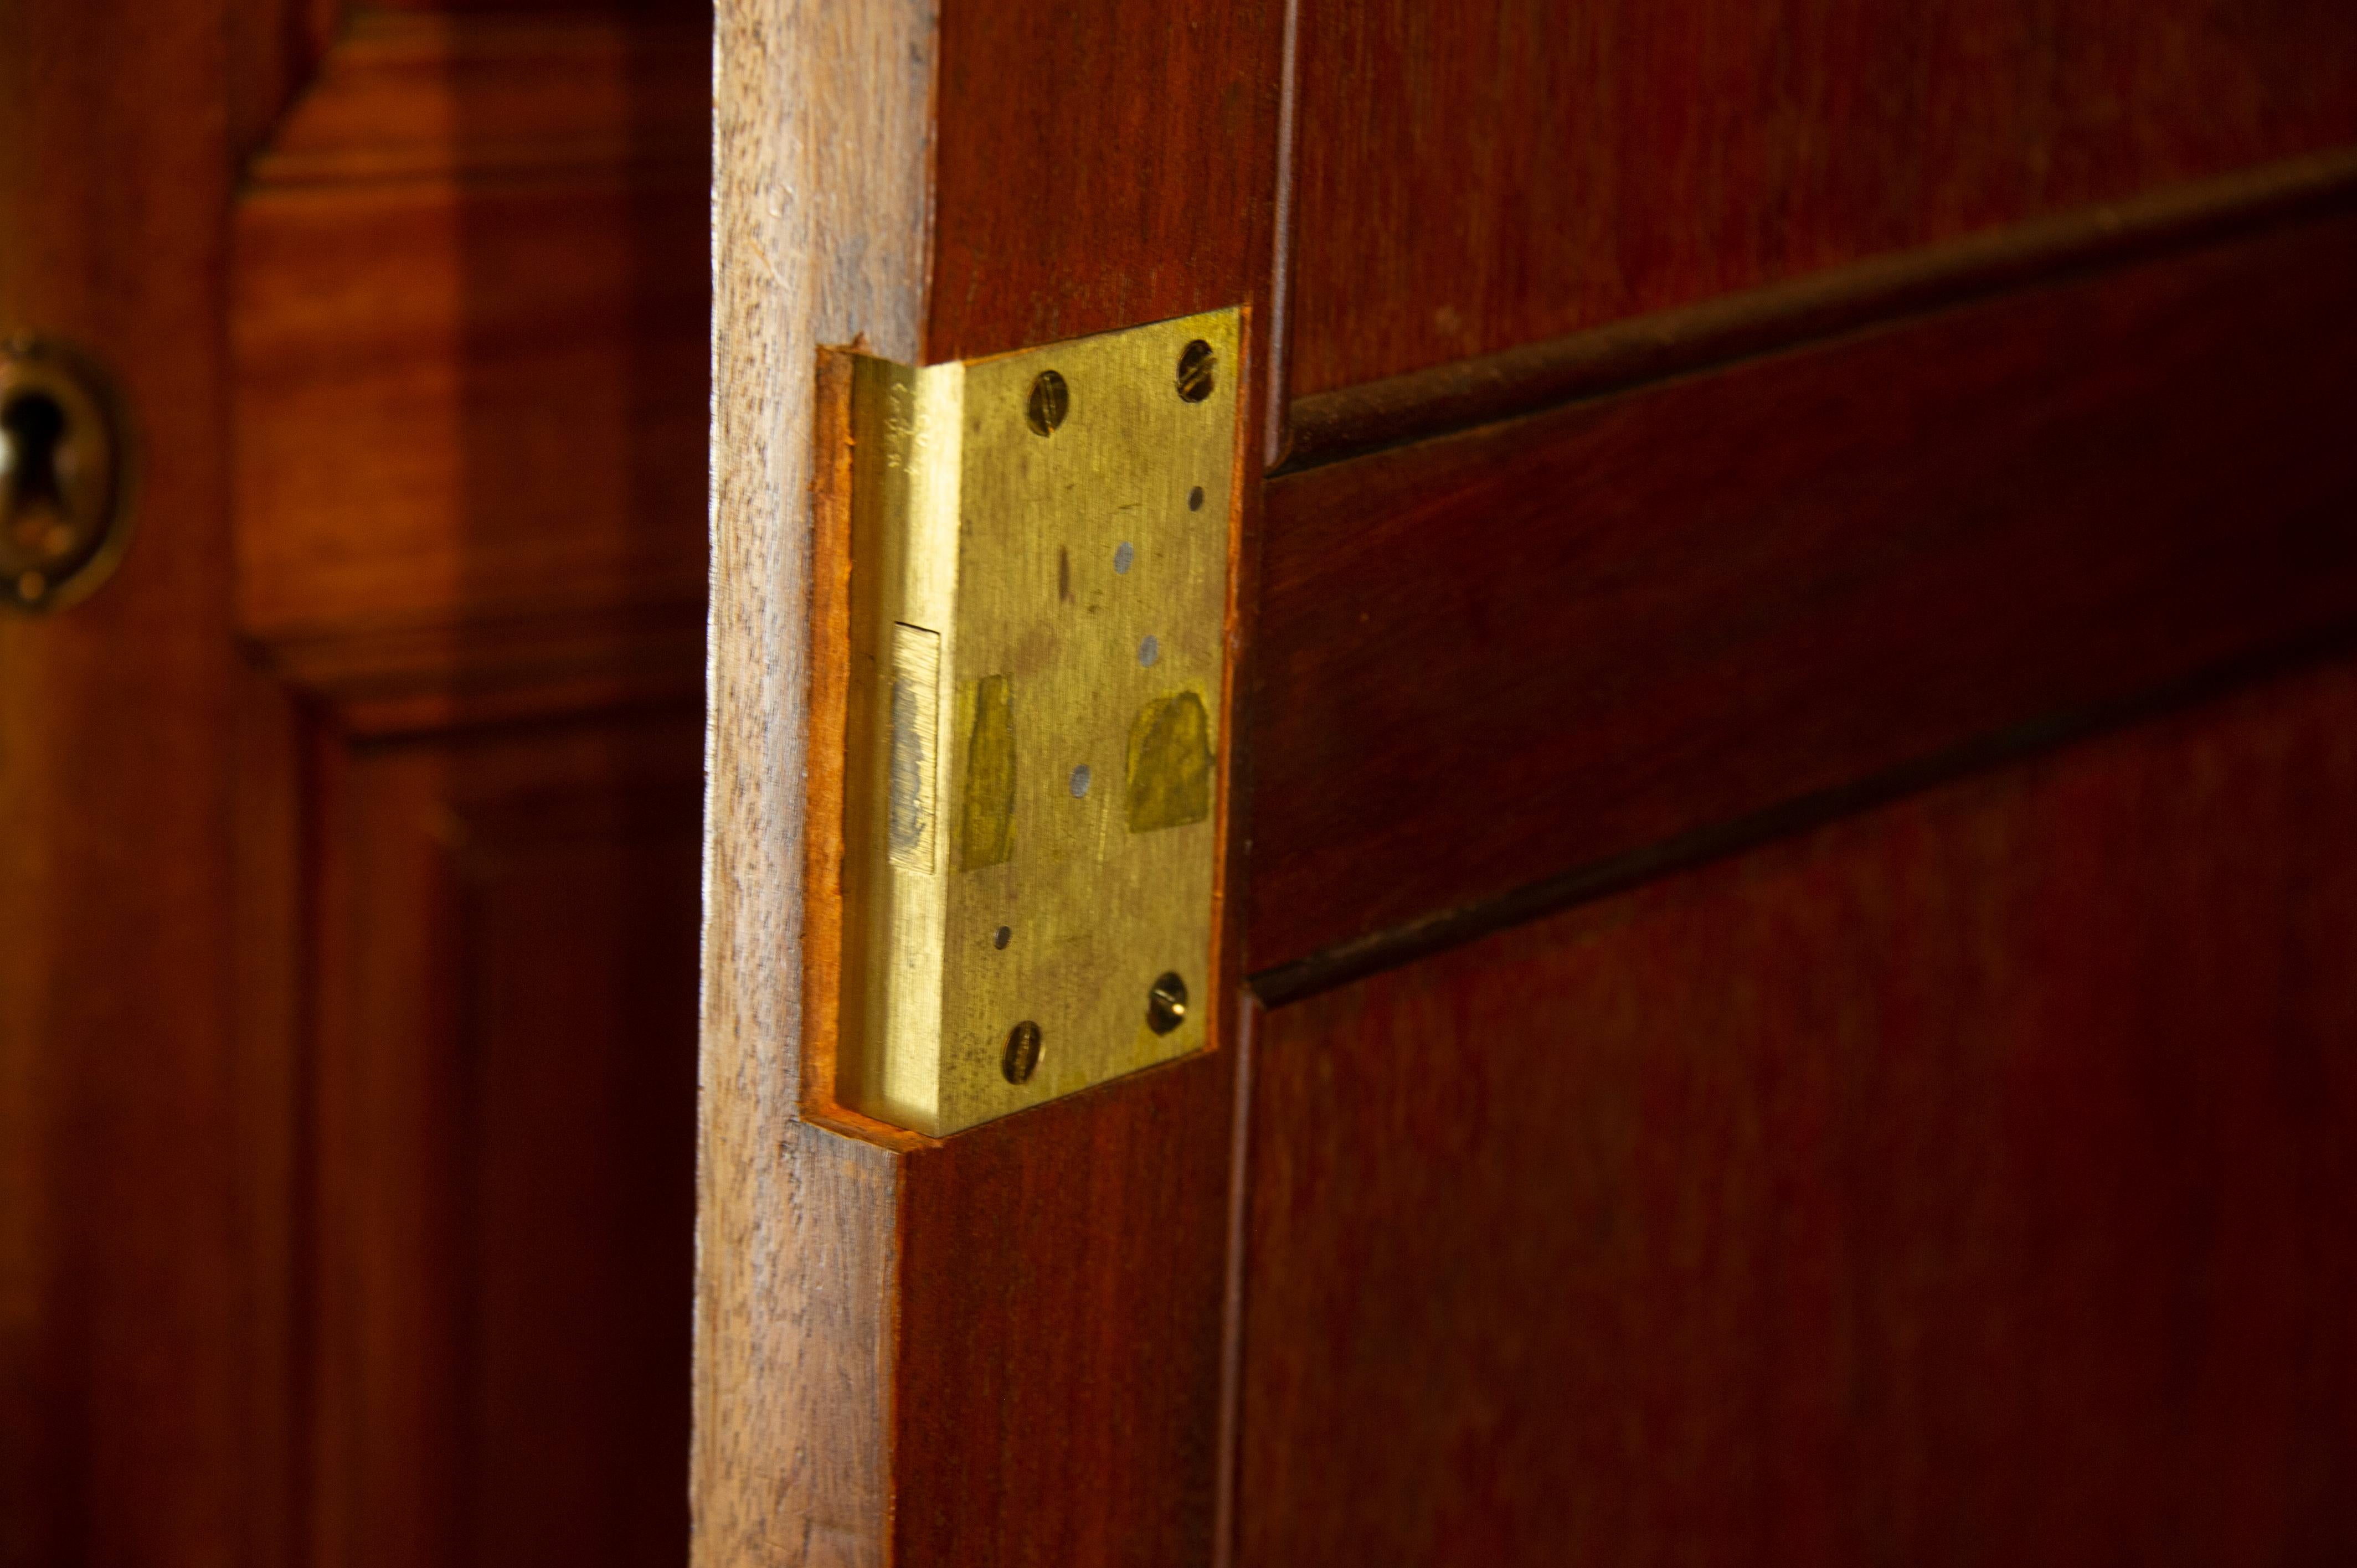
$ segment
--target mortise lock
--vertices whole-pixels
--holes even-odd
[[[38,339],[22,338],[0,343],[0,601],[23,612],[57,609],[89,594],[111,573],[125,544],[129,478],[128,446],[116,402],[94,369],[65,349]]]
[[[843,1107],[920,1133],[942,1135],[1206,1047],[1211,964],[1219,865],[1241,312],[1231,309],[986,360],[916,369],[855,356],[850,390],[850,675],[843,801],[843,959],[834,1098]]]

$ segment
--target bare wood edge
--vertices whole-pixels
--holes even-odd
[[[812,0],[720,0],[715,33],[713,491],[694,1437],[690,1501],[695,1568],[812,1563],[879,1568],[890,1558],[892,1400],[901,1158],[895,1151],[838,1135],[802,1116],[804,780],[811,665],[812,471],[817,345],[865,336],[880,354],[918,359],[927,269],[935,18],[924,0],[840,7]]]
[[[2255,168],[1620,321],[1575,334],[1294,400],[1288,413],[1286,456],[1277,477],[1820,340],[1996,295],[2302,220],[2357,201],[2357,148],[2343,148]]]

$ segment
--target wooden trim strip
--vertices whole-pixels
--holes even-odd
[[[1246,948],[1254,991],[1272,1004],[2073,734],[2216,671],[2330,639],[2357,621],[2357,467],[2339,424],[2352,388],[2346,306],[2357,219],[2348,212],[1699,375],[1301,473],[1269,485],[1259,641],[1246,731],[1254,770]]]
[[[1906,253],[1885,257],[1548,340],[1294,400],[1280,474],[1287,474],[1757,356],[2076,274],[2116,265],[2307,219],[2357,203],[2357,147],[2287,161]]]
[[[1491,899],[1436,913],[1254,974],[1246,981],[1252,998],[1262,1008],[1284,1005],[1639,885],[1824,825],[1975,774],[2220,697],[2247,683],[2292,673],[2357,647],[2357,619],[2294,644],[2224,663],[2161,688],[2065,714],[2048,715],[1875,775],[1550,876]]]

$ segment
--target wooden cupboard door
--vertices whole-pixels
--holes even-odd
[[[2348,1313],[2352,817],[2356,541],[2357,28],[2329,6],[1543,4],[1538,1],[874,5],[854,19],[746,0],[719,18],[713,808],[708,842],[695,1548],[703,1563],[2334,1560],[2352,1545],[2357,1345]],[[841,762],[829,587],[846,569],[803,498],[842,462],[813,366],[828,342],[929,364],[1240,303],[1249,313],[1229,950],[1214,1050],[940,1141],[813,1122],[805,1037],[833,1015],[825,822]]]
[[[699,5],[355,5],[294,0],[80,5],[33,0],[0,7],[0,341],[35,333],[77,347],[118,383],[140,458],[132,542],[113,579],[52,616],[0,615],[0,1563],[658,1563],[686,1551],[708,266],[709,13]]]

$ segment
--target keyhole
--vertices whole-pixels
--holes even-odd
[[[0,409],[0,477],[5,484],[5,515],[15,543],[24,551],[47,555],[61,554],[73,542],[65,516],[66,506],[58,458],[69,424],[65,412],[49,394],[38,391],[21,393]]]

